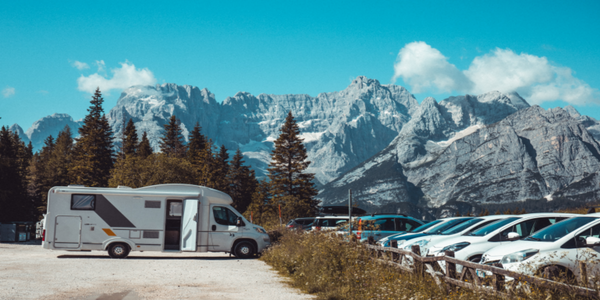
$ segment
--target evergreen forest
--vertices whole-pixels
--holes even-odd
[[[176,183],[200,185],[224,192],[232,197],[234,207],[248,219],[257,224],[269,226],[297,217],[314,216],[318,203],[313,197],[318,193],[313,183],[314,175],[305,171],[309,165],[306,150],[300,138],[299,128],[291,112],[287,116],[279,137],[275,142],[271,163],[268,168],[268,178],[257,180],[254,170],[247,166],[239,148],[230,159],[228,149],[217,145],[203,134],[198,122],[190,133],[186,144],[177,116],[172,116],[164,128],[163,135],[160,141],[160,152],[154,152],[146,132],[138,132],[132,120],[123,120],[124,129],[119,146],[114,143],[113,133],[102,107],[103,101],[101,91],[97,89],[90,102],[90,107],[76,138],[67,125],[55,139],[51,136],[46,137],[43,148],[33,154],[31,142],[27,146],[17,134],[4,127],[0,128],[0,222],[25,221],[36,221],[43,218],[49,190],[54,186],[83,185],[93,187],[116,187],[120,185],[136,188],[156,184]]]

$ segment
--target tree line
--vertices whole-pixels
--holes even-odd
[[[0,128],[0,222],[39,220],[46,211],[46,201],[49,189],[54,186],[81,185],[93,187],[114,187],[122,185],[134,188],[157,184],[176,183],[201,185],[227,193],[233,199],[233,206],[247,218],[258,224],[271,225],[297,217],[314,216],[318,203],[314,198],[317,193],[313,183],[314,174],[305,172],[310,163],[300,135],[299,128],[290,110],[276,142],[268,169],[268,178],[258,180],[254,170],[247,166],[238,148],[231,160],[227,149],[223,146],[218,147],[212,140],[203,135],[201,126],[197,123],[189,135],[186,144],[178,118],[172,116],[164,127],[163,135],[159,143],[161,152],[154,152],[146,132],[139,137],[139,133],[132,120],[123,120],[122,144],[115,148],[113,133],[102,107],[104,101],[98,88],[93,96],[78,137],[74,138],[70,129],[67,125],[55,139],[51,136],[45,139],[42,149],[33,154],[31,142],[26,146],[17,134],[4,127]]]

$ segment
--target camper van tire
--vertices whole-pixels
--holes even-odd
[[[244,259],[253,257],[255,253],[255,248],[253,244],[247,241],[241,241],[236,244],[234,248],[234,254],[236,257]]]
[[[130,251],[129,247],[127,244],[121,243],[114,243],[109,246],[108,251],[109,256],[113,258],[123,258],[127,257]]]

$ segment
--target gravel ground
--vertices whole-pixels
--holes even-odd
[[[265,263],[257,259],[239,260],[223,253],[195,253],[175,254],[156,252],[133,252],[127,259],[110,259],[106,252],[75,252],[47,250],[36,244],[10,243],[0,243],[0,299],[100,299],[104,300],[159,299],[312,299],[313,297],[287,286],[282,278]]]

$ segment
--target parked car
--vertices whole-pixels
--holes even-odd
[[[446,250],[454,251],[455,258],[475,262],[480,262],[482,255],[490,249],[498,246],[511,243],[522,238],[529,237],[532,233],[568,218],[581,216],[576,214],[560,213],[533,213],[522,215],[509,217],[505,219],[497,221],[467,234],[444,240],[429,248],[426,256],[444,256]],[[440,260],[439,264],[445,269],[445,262]],[[462,266],[457,266],[457,271],[461,270]]]
[[[402,232],[392,235],[385,237],[377,241],[377,245],[387,247],[389,246],[389,240],[393,238],[401,236],[406,234],[417,233],[422,232],[445,221],[445,220],[441,219],[438,219],[425,224],[418,227],[411,231],[403,232]]]
[[[310,230],[313,222],[314,222],[315,218],[316,217],[305,217],[303,218],[299,218],[293,219],[288,222],[286,226],[286,228],[291,229],[295,229]]]
[[[469,220],[473,219],[473,217],[454,217],[443,219],[439,224],[421,232],[407,234],[391,237],[387,242],[386,248],[392,240],[398,240],[398,248],[404,248],[403,244],[408,241],[426,236],[433,235],[438,235],[447,230],[451,228]]]
[[[466,234],[500,220],[510,217],[509,215],[490,215],[486,216],[476,217],[461,223],[442,232],[438,235],[428,235],[418,238],[413,239],[406,243],[402,244],[405,250],[410,250],[413,245],[419,245],[421,254],[422,256],[426,255],[429,248],[447,239]]]
[[[571,218],[543,229],[526,238],[507,245],[497,246],[484,253],[482,258],[481,263],[489,265],[501,262],[502,268],[509,270],[530,275],[540,274],[548,267],[551,276],[556,277],[560,274],[573,278],[580,278],[580,271],[579,262],[585,262],[589,280],[600,275],[600,213]]]
[[[311,230],[319,231],[321,230],[326,231],[335,230],[342,226],[348,222],[348,216],[337,216],[333,215],[333,216],[317,216],[311,226]]]
[[[375,241],[393,234],[410,231],[425,224],[422,221],[402,214],[373,214],[371,215],[358,218],[359,224],[357,230],[353,232],[360,241],[365,241],[372,236],[375,240]]]

